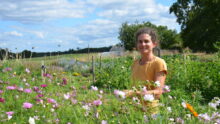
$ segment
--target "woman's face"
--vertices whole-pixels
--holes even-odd
[[[141,34],[140,36],[139,34],[137,41],[138,39],[137,43],[137,47],[138,51],[142,54],[148,54],[152,52],[154,47],[156,46],[156,43],[154,42],[152,42],[151,37],[149,34]]]

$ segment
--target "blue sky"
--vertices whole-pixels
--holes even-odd
[[[37,52],[58,51],[62,51],[72,49],[89,47],[100,47],[114,45],[120,42],[118,39],[118,35],[119,29],[122,23],[126,22],[130,23],[148,21],[152,22],[153,24],[166,26],[170,29],[180,30],[180,26],[176,23],[176,19],[174,15],[169,14],[169,7],[176,0],[0,0],[0,48],[7,48],[14,52],[20,52],[26,49]]]

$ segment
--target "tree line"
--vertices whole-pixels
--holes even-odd
[[[111,48],[111,46],[107,47],[93,48],[86,48],[74,50],[75,49],[70,49],[66,51],[62,51],[50,52],[34,52],[27,50],[23,50],[23,51],[19,53],[15,53],[11,52],[7,49],[4,49],[0,48],[0,60],[7,59],[15,59],[19,57],[20,58],[27,58],[36,57],[53,56],[67,54],[75,54],[82,53],[86,53],[90,52],[88,53],[104,52],[109,51]]]
[[[127,22],[123,23],[120,29],[119,33],[119,37],[118,37],[127,50],[132,50],[135,46],[135,41],[134,34],[138,28],[146,26],[153,28],[158,32],[160,43],[160,47],[163,49],[177,49],[181,51],[185,48],[189,48],[194,52],[205,52],[209,53],[212,52],[216,52],[220,47],[220,0],[178,0],[174,2],[170,8],[170,13],[173,13],[177,17],[176,21],[181,25],[181,31],[182,32],[178,33],[174,30],[170,30],[165,26],[157,26],[149,22],[129,24]]]

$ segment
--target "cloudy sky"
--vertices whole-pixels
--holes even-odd
[[[169,29],[175,29],[179,32],[180,27],[176,22],[175,16],[169,14],[169,7],[176,0],[0,0],[0,48],[7,48],[14,52],[19,52],[25,49],[37,52],[56,51],[61,51],[78,48],[93,47],[100,47],[113,45],[119,43],[118,36],[119,29],[122,23],[126,22],[130,23],[148,21],[154,24],[168,26]]]

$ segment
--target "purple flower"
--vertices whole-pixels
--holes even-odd
[[[36,93],[37,92],[40,90],[38,87],[34,86],[33,89]]]
[[[28,73],[30,73],[30,70],[27,68],[24,70]]]
[[[33,91],[30,89],[25,89],[24,92],[27,93],[31,93]]]
[[[102,105],[102,101],[98,99],[98,100],[93,101],[93,104],[97,106]]]
[[[51,79],[54,77],[50,74],[46,73],[45,73],[44,72],[43,76]]]
[[[6,112],[6,114],[9,116],[11,116],[15,113],[12,111],[8,111],[10,112]]]
[[[18,87],[14,86],[7,86],[6,89],[9,90],[14,90]]]
[[[26,102],[24,103],[23,104],[23,108],[28,109],[32,108],[33,104]]]
[[[0,94],[4,93],[2,92],[4,91],[0,90]]]
[[[40,98],[44,96],[43,94],[38,94],[37,97]]]
[[[4,67],[3,72],[12,71],[12,68],[8,67],[6,68],[5,69]]]
[[[51,103],[55,104],[57,102],[53,99],[49,98],[47,100],[48,103]]]
[[[46,84],[39,85],[43,88],[47,87],[47,84]]]
[[[61,79],[63,80],[62,83],[63,85],[67,85],[67,79],[65,78]]]
[[[0,102],[4,103],[5,101],[5,99],[0,97]]]

